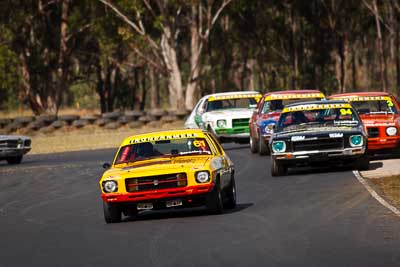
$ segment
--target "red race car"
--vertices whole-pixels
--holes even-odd
[[[368,149],[370,153],[380,152],[380,151],[389,149],[390,150],[398,148],[400,137],[400,116],[399,114],[400,106],[396,99],[392,94],[384,92],[353,92],[355,93],[336,94],[329,97],[329,99],[339,99],[351,102],[359,114],[366,128],[368,135]]]
[[[279,91],[267,93],[262,97],[257,106],[257,107],[249,121],[250,137],[250,146],[251,152],[255,153],[259,152],[260,155],[269,154],[269,148],[268,144],[272,134],[274,126],[278,120],[284,106],[292,103],[325,99],[325,95],[321,92],[317,90],[292,90],[290,91]]]

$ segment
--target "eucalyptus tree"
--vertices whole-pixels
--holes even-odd
[[[199,0],[185,1],[150,1],[146,0],[140,1],[120,1],[98,0],[112,10],[121,18],[126,22],[135,34],[132,38],[133,46],[135,52],[156,68],[160,69],[161,73],[164,73],[168,80],[169,98],[170,107],[178,109],[191,109],[194,105],[194,97],[199,84],[199,80],[202,70],[202,57],[204,53],[204,47],[209,38],[211,30],[217,21],[224,8],[232,1],[230,0],[215,1],[213,0],[203,1]],[[180,56],[182,56],[182,42],[185,37],[190,40],[190,48],[188,52],[189,69],[187,73],[183,73]],[[186,82],[183,80],[186,76]]]

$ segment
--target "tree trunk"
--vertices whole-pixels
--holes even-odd
[[[292,32],[291,36],[291,40],[292,46],[291,44],[292,54],[293,69],[292,82],[292,89],[297,90],[298,88],[299,65],[299,59],[297,45],[296,39],[297,35],[298,28],[297,21],[294,9],[293,7],[291,10],[291,28]]]
[[[396,25],[395,34],[395,55],[396,73],[396,90],[397,94],[400,94],[400,33],[398,25]]]
[[[106,69],[105,84],[105,91],[107,107],[107,112],[111,112],[113,109],[113,84],[112,82],[114,74],[114,68],[110,65],[108,65]]]
[[[31,79],[31,75],[29,69],[29,67],[27,61],[28,60],[24,54],[21,54],[20,57],[21,66],[22,86],[22,98],[27,100],[32,111],[35,115],[39,115],[45,111],[41,100],[39,96],[32,91],[34,91],[32,87]]]
[[[151,110],[159,108],[159,85],[157,80],[156,82],[156,79],[158,80],[158,77],[156,78],[154,68],[149,68],[149,72],[150,88],[150,108]]]
[[[387,92],[387,86],[386,69],[386,65],[384,51],[382,35],[380,22],[379,17],[379,12],[376,0],[373,1],[373,6],[375,18],[377,34],[378,39],[377,40],[378,44],[379,62],[379,66],[381,79],[382,89],[385,92]]]
[[[347,69],[348,49],[347,38],[345,34],[341,39],[341,43],[340,56],[341,60],[340,61],[340,67],[341,77],[342,91],[343,93],[346,92],[347,78]]]
[[[240,80],[240,90],[247,90],[248,86],[247,76],[248,72],[247,64],[248,62],[248,57],[247,48],[243,55],[242,70]]]
[[[336,47],[334,51],[335,55],[335,65],[336,79],[338,83],[338,91],[343,94],[346,90],[347,72],[346,66],[347,58],[347,38],[343,36],[341,36],[337,42]]]
[[[351,57],[351,61],[352,77],[352,86],[351,90],[353,91],[357,91],[357,72],[356,55],[356,51],[353,43],[353,47],[351,49],[352,53]]]
[[[141,97],[140,110],[144,110],[145,109],[146,97],[146,69],[144,68],[142,68],[143,72],[142,70],[141,88],[142,89],[141,93],[142,93]]]
[[[184,100],[182,83],[181,74],[178,63],[177,54],[174,37],[172,36],[170,27],[166,26],[164,30],[164,34],[162,35],[161,46],[163,58],[168,70],[168,80],[169,100],[171,109],[184,109],[185,100]]]
[[[104,89],[104,85],[103,72],[101,64],[98,62],[96,66],[97,82],[97,92],[99,96],[100,100],[100,107],[101,113],[105,113],[107,109],[105,92]]]
[[[133,80],[132,97],[131,105],[131,109],[134,110],[136,105],[137,99],[137,93],[139,86],[139,71],[138,67],[135,67],[133,70],[133,76],[134,74]]]
[[[186,89],[185,106],[187,110],[192,110],[197,100],[196,97],[199,83],[198,81],[201,67],[200,56],[202,52],[202,42],[200,38],[199,27],[197,17],[198,15],[201,16],[201,14],[198,14],[198,8],[196,4],[193,4],[191,8],[192,10],[192,17],[190,29],[191,36],[190,51],[190,66],[191,70],[190,71],[189,78]]]
[[[67,48],[68,28],[68,24],[67,24],[69,8],[70,0],[62,0],[62,9],[60,31],[60,44],[58,62],[58,70],[57,68],[58,81],[57,88],[55,88],[55,99],[53,108],[56,115],[57,115],[60,106],[62,102],[62,97],[63,93],[65,93],[68,88],[68,79],[67,64],[66,60],[68,47]]]

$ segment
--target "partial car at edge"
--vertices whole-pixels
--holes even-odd
[[[336,94],[329,97],[329,99],[343,100],[351,102],[354,107],[357,111],[366,128],[368,136],[368,148],[370,154],[379,153],[383,151],[392,151],[399,148],[400,142],[400,106],[396,99],[392,94],[385,92],[353,92],[355,93]]]
[[[22,162],[23,156],[31,150],[31,140],[29,137],[17,135],[0,135],[0,160],[6,160],[10,164],[18,164]]]

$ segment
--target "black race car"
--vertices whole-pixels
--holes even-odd
[[[354,164],[358,170],[365,170],[369,168],[369,159],[366,154],[367,148],[367,138],[365,129],[357,113],[349,102],[339,101],[314,101],[292,104],[285,107],[274,130],[274,133],[269,143],[271,151],[271,172],[272,176],[277,176],[284,175],[289,167],[310,166],[314,165],[319,166],[324,166],[327,164]]]

